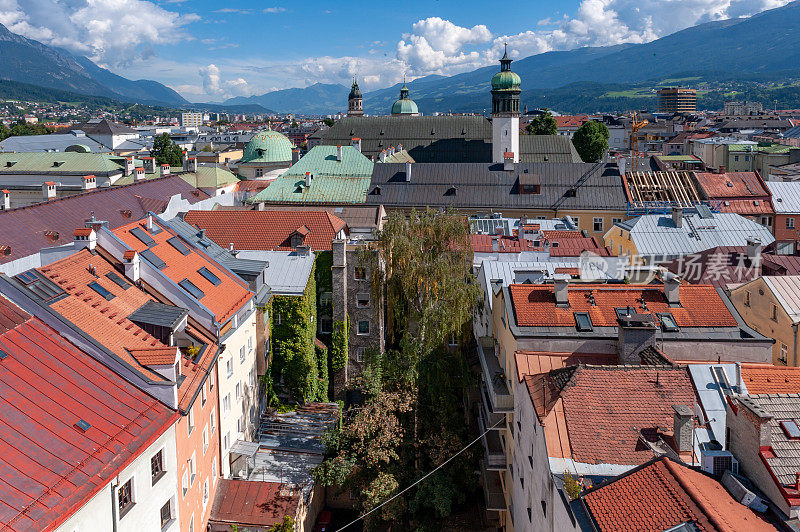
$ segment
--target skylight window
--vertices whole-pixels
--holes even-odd
[[[211,242],[209,240],[205,239],[200,239],[198,243],[204,247],[208,248],[209,247],[211,246]]]
[[[658,314],[662,327],[665,332],[674,332],[679,330],[679,327],[674,317],[671,313],[662,313]]]
[[[177,236],[173,236],[167,240],[169,244],[183,255],[185,256],[190,254],[190,250],[188,246]]]
[[[136,227],[131,229],[130,233],[143,243],[148,246],[152,246],[156,243],[152,237],[145,231],[140,227]]]
[[[593,331],[593,325],[589,314],[582,312],[574,312],[574,318],[576,323],[576,327],[578,331]]]
[[[113,299],[116,296],[96,282],[92,282],[87,286],[96,292],[102,297],[107,300]]]
[[[114,272],[110,272],[105,276],[113,282],[118,286],[126,290],[130,288],[131,284]]]
[[[82,419],[80,419],[75,425],[77,428],[84,432],[88,431],[91,427],[90,423]]]
[[[788,438],[793,440],[800,439],[800,428],[795,420],[781,420],[779,422],[784,432]]]
[[[177,284],[185,290],[196,299],[200,299],[205,296],[204,292],[195,285],[190,281],[188,279],[184,279]]]
[[[166,267],[166,263],[160,258],[150,249],[147,249],[140,252],[140,256],[145,259],[158,269],[160,270]]]
[[[3,350],[0,350],[0,360],[3,360],[9,356],[8,353]]]
[[[20,281],[27,285],[32,283],[38,280],[38,278],[32,270],[27,271],[22,273],[16,276]]]
[[[221,279],[205,267],[203,267],[198,270],[198,273],[215,286],[219,286],[221,283]]]

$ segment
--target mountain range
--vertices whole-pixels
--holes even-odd
[[[642,81],[690,75],[701,78],[710,74],[716,79],[744,80],[755,81],[782,77],[800,76],[800,18],[800,0],[789,4],[746,18],[709,22],[689,28],[644,44],[626,44],[542,53],[514,61],[511,68],[522,77],[521,101],[539,102],[559,93],[569,84],[571,92],[604,90],[605,83],[616,88],[639,85]],[[499,67],[492,65],[472,71],[451,76],[427,76],[408,83],[411,95],[423,113],[442,112],[481,112],[490,106],[490,80]],[[281,112],[309,112],[330,113],[346,109],[346,98],[349,88],[341,85],[317,85],[303,89],[292,89],[232,100],[238,103],[270,103],[266,106]],[[400,84],[364,93],[364,110],[370,114],[386,114],[398,96]],[[591,99],[592,92],[583,92],[581,99]],[[320,96],[321,86],[329,93]]]
[[[151,105],[181,105],[190,103],[175,91],[158,82],[149,80],[129,80],[98,66],[86,57],[75,55],[66,50],[49,46],[13,33],[0,23],[0,79],[18,82],[82,94],[104,97],[126,102],[136,102]]]

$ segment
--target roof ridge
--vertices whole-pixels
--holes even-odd
[[[724,515],[715,511],[706,503],[708,501],[691,481],[683,476],[686,471],[680,471],[679,468],[685,467],[687,471],[693,471],[703,476],[703,472],[698,472],[686,466],[679,465],[668,460],[664,463],[676,481],[687,494],[691,500],[711,523],[716,528],[722,531],[727,531],[736,532],[737,528],[729,525]]]

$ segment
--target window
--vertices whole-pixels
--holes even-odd
[[[253,348],[253,340],[252,336],[250,336],[248,337],[247,348],[248,352],[252,352]]]
[[[786,228],[789,229],[794,229],[794,219],[793,217],[789,217],[787,218],[786,219]]]
[[[216,461],[213,461],[212,466],[212,478],[214,482],[215,482],[217,475],[217,468]]]
[[[319,320],[319,328],[321,334],[330,334],[332,331],[332,318],[328,316],[322,316]]]
[[[196,477],[195,458],[193,454],[189,461],[189,477],[190,485],[193,485],[193,483]]]
[[[358,325],[357,334],[360,335],[369,335],[370,331],[370,322],[367,320],[360,320],[359,322],[358,320]]]
[[[778,310],[776,305],[774,303],[772,306],[772,313],[771,318],[772,320],[777,322],[778,320]]]
[[[531,455],[528,455],[528,457],[529,463],[531,468],[533,468],[533,459]]]
[[[240,432],[244,432],[244,425],[243,420],[241,417],[237,419],[237,432],[242,433]]]
[[[519,478],[521,486],[524,490],[524,477],[521,475]]]
[[[457,333],[453,333],[448,336],[448,345],[451,347],[457,347],[458,345],[458,335]]]
[[[189,486],[188,477],[188,473],[184,471],[182,478],[182,495],[185,496],[188,490]]]
[[[612,218],[612,225],[623,222],[622,221],[622,218]],[[620,236],[622,236],[621,234]]]
[[[573,222],[576,229],[579,229],[580,225],[580,218],[578,217],[572,217]]]
[[[240,382],[236,384],[235,391],[237,401],[241,400],[242,396],[242,386],[241,382]]]
[[[779,422],[782,428],[786,435],[790,440],[796,440],[800,439],[800,428],[796,422],[792,420],[780,420]]]
[[[584,312],[573,312],[576,325],[576,329],[583,332],[586,331],[593,331],[593,326],[589,314]]]
[[[366,280],[366,270],[365,268],[360,266],[356,266],[354,269],[354,279],[357,280]]]
[[[748,162],[749,162],[750,158],[750,156],[748,155],[745,156],[745,161]]]
[[[87,286],[96,292],[102,297],[107,300],[111,300],[115,297],[112,293],[100,285],[96,282],[92,282]]]
[[[194,419],[193,408],[190,407],[187,418],[188,429],[188,433],[190,436],[194,429]]]
[[[532,511],[530,507],[528,507],[527,510],[528,515],[529,519],[529,522],[532,522]]]
[[[168,500],[164,506],[160,510],[160,518],[161,528],[163,528],[168,524],[172,517],[171,512],[171,501]]]
[[[541,503],[542,511],[544,516],[546,517],[547,513],[547,505],[545,500],[542,500]]]
[[[209,419],[210,433],[212,436],[215,430],[215,414],[214,410],[212,410]]]
[[[674,332],[679,330],[678,325],[674,317],[671,313],[659,313],[658,316],[661,323],[662,329],[666,332]]]
[[[251,387],[255,387],[256,383],[255,372],[252,368],[249,372],[249,386]]]
[[[226,377],[229,378],[233,375],[233,362],[232,358],[229,358],[226,362]]]
[[[213,391],[214,387],[214,373],[210,373],[209,376],[209,391]]]
[[[204,292],[188,279],[184,279],[177,284],[196,299],[201,299],[205,296]]]
[[[779,360],[782,364],[786,365],[788,361],[788,346],[785,344],[781,343],[780,345],[780,349]]]
[[[255,171],[255,176],[258,177],[263,177],[263,168],[256,168]]]
[[[357,362],[361,363],[365,362],[364,361],[366,350],[366,348],[362,347],[358,347],[360,348],[357,348],[356,357]]]
[[[745,291],[745,295],[744,304],[745,306],[750,307],[751,305],[751,292],[749,291]]]
[[[121,519],[134,505],[133,492],[133,479],[129,479],[128,481],[120,486],[118,490],[118,503],[119,515]]]
[[[231,400],[230,393],[228,393],[223,399],[223,409],[224,413],[228,413],[230,411],[231,407]]]
[[[203,506],[205,507],[209,499],[209,491],[208,480],[207,478],[204,482],[203,489]]]
[[[201,267],[198,271],[198,273],[215,286],[220,286],[221,282],[220,278],[209,270],[209,269],[205,267]]]
[[[357,294],[357,307],[362,308],[369,307],[370,303],[370,298],[369,294],[360,293],[362,294]]]
[[[240,360],[240,364],[243,363],[244,363],[246,355],[245,346],[241,346],[240,349],[239,356]]]
[[[165,472],[163,464],[163,450],[159,450],[151,459],[151,480],[152,486],[161,478],[165,475]]]
[[[207,398],[207,392],[205,386],[201,387],[201,406],[203,406],[206,404]]]
[[[320,305],[322,306],[326,306],[331,304],[332,302],[332,293],[327,291],[323,292],[321,292],[320,297]]]
[[[174,248],[184,256],[190,255],[190,249],[179,237],[175,236],[168,239],[167,242]]]
[[[229,446],[230,440],[230,434],[229,432],[224,436],[223,443],[223,450],[227,450]]]
[[[204,428],[202,433],[203,449],[204,456],[208,448],[209,442],[208,429]]]
[[[737,155],[734,156],[734,161],[737,162],[739,161],[739,156]]]
[[[603,222],[603,218],[601,217],[594,217],[593,220],[593,228],[594,232],[602,232],[604,223]]]

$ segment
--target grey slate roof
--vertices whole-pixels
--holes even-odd
[[[800,440],[790,440],[779,424],[779,420],[791,420],[800,421],[800,394],[764,394],[746,396],[742,398],[742,403],[759,415],[771,415],[772,419],[768,421],[771,431],[771,447],[775,454],[775,458],[765,458],[769,466],[781,485],[794,485],[796,481],[796,474],[800,469]]]
[[[482,116],[437,116],[425,117],[403,116],[377,116],[373,117],[345,117],[329,129],[315,133],[310,139],[321,139],[321,144],[349,146],[353,137],[360,138],[362,154],[376,159],[382,150],[394,146],[401,145],[417,163],[437,163],[490,162],[492,158],[492,128],[490,120]],[[561,136],[537,136],[520,134],[520,161],[525,162],[581,162],[569,138]]]
[[[411,182],[405,182],[405,164],[375,164],[366,203],[373,205],[382,204],[387,207],[444,207],[493,209],[514,208],[549,209],[567,193],[584,175],[588,178],[575,192],[575,197],[565,197],[558,209],[562,210],[609,210],[626,211],[626,198],[617,164],[569,163],[518,163],[513,171],[505,171],[503,164],[481,163],[463,163],[447,164],[413,163]],[[541,178],[541,194],[520,194],[518,180],[525,173],[538,174]]]
[[[154,301],[147,301],[130,315],[129,314],[128,319],[135,322],[164,327],[172,329],[178,325],[188,314],[188,310],[182,308],[164,304]]]
[[[68,147],[79,145],[88,147],[92,153],[98,153],[105,150],[99,143],[84,135],[79,135],[68,133],[66,134],[32,135],[28,136],[16,136],[10,137],[0,142],[0,151],[7,152],[36,152],[51,151],[64,152]]]
[[[239,257],[259,261],[265,264],[264,277],[264,283],[268,290],[264,297],[259,293],[259,300],[264,299],[265,304],[272,295],[291,295],[298,296],[304,293],[312,271],[315,258],[314,254],[302,256],[295,251],[252,251],[244,250],[239,252]]]

